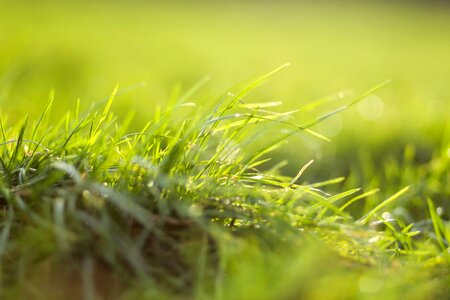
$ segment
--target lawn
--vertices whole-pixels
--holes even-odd
[[[445,299],[450,297],[449,247],[450,231],[450,88],[450,8],[443,3],[331,2],[186,2],[104,1],[30,2],[0,1],[0,298],[5,299],[399,299]]]

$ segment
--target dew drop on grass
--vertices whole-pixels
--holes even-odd
[[[384,220],[387,220],[392,218],[390,213],[388,212],[383,212],[382,215],[381,215]]]
[[[369,239],[368,242],[372,244],[375,243],[376,243],[381,240],[381,238],[378,234],[377,236],[375,236]]]
[[[367,120],[372,121],[379,119],[383,114],[384,112],[384,103],[383,101],[380,97],[373,95],[367,97],[359,103],[357,108],[359,113],[361,117]]]

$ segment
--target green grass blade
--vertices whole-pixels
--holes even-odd
[[[397,199],[408,191],[410,187],[408,186],[407,186],[402,189],[384,201],[378,205],[357,221],[357,223],[362,224],[366,224],[377,212]]]

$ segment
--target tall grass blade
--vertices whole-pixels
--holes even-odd
[[[410,187],[408,186],[407,186],[402,189],[384,201],[378,205],[357,221],[357,223],[362,224],[366,224],[377,212],[397,199],[408,191]]]

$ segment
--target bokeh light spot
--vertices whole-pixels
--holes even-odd
[[[372,121],[379,119],[383,114],[384,112],[384,103],[383,101],[380,97],[373,95],[367,97],[358,104],[358,111],[362,118]]]

